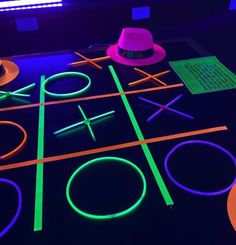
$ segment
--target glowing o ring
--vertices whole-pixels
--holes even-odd
[[[1,124],[6,125],[10,125],[15,127],[19,129],[20,129],[23,134],[23,138],[21,142],[16,148],[9,152],[5,154],[0,156],[0,160],[2,160],[9,157],[13,155],[19,151],[23,148],[26,142],[27,138],[27,134],[24,128],[18,124],[14,122],[10,121],[0,121],[0,126]]]
[[[236,176],[233,182],[227,187],[221,190],[213,192],[203,192],[192,189],[189,188],[183,185],[174,179],[169,170],[168,165],[168,161],[172,154],[179,148],[185,145],[194,144],[202,144],[216,148],[223,152],[231,158],[236,168],[236,160],[235,158],[229,151],[222,147],[214,143],[208,141],[200,140],[193,140],[189,141],[185,141],[178,144],[173,148],[171,150],[166,156],[164,164],[166,172],[171,181],[177,186],[182,189],[193,194],[204,196],[213,196],[220,195],[230,190],[236,182]]]
[[[14,182],[10,180],[2,178],[0,178],[0,183],[6,183],[12,186],[16,189],[18,196],[18,207],[16,212],[13,218],[9,224],[1,231],[0,232],[0,238],[4,236],[12,227],[14,225],[18,218],[22,207],[22,194],[20,189],[18,185]]]
[[[65,98],[74,97],[79,95],[83,93],[88,90],[91,85],[91,80],[89,76],[83,73],[77,72],[66,72],[62,73],[56,74],[48,78],[44,81],[42,86],[45,93],[46,94],[53,97],[61,98]],[[82,89],[75,92],[61,94],[57,93],[50,92],[46,90],[46,85],[49,83],[58,79],[67,78],[72,78],[70,77],[75,77],[84,78],[88,81],[87,85],[83,88]]]
[[[127,215],[136,209],[141,203],[144,198],[146,191],[147,186],[145,177],[141,170],[134,164],[126,159],[114,157],[100,157],[102,158],[97,158],[89,161],[81,166],[73,173],[68,182],[66,188],[66,196],[68,201],[70,205],[74,211],[83,216],[87,218],[98,220],[104,220],[121,217],[125,215]],[[81,171],[90,166],[106,162],[110,162],[108,161],[115,161],[129,166],[136,170],[137,172],[140,176],[142,180],[143,186],[142,194],[141,195],[137,202],[127,209],[123,211],[116,213],[109,214],[105,215],[97,215],[88,213],[83,211],[76,207],[71,199],[70,194],[70,190],[72,183],[74,179]]]

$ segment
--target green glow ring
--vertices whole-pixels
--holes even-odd
[[[88,90],[91,85],[91,80],[89,76],[83,73],[77,72],[66,72],[62,73],[59,73],[52,76],[46,79],[42,85],[44,91],[48,96],[60,98],[67,98],[74,97],[80,95],[86,91]],[[84,78],[88,81],[87,85],[83,88],[82,89],[75,92],[61,94],[50,92],[46,90],[46,85],[48,85],[48,83],[52,82],[58,79],[68,78],[72,78],[70,77],[75,77]]]
[[[86,218],[97,220],[106,220],[121,217],[129,214],[135,210],[141,203],[144,198],[146,193],[147,185],[145,177],[141,170],[134,164],[131,162],[125,159],[116,157],[100,157],[102,158],[97,158],[89,161],[79,167],[71,176],[67,184],[66,189],[66,196],[68,201],[73,210]],[[140,176],[142,180],[143,186],[142,194],[139,198],[132,206],[125,210],[117,213],[115,213],[104,215],[97,215],[85,212],[76,207],[71,199],[70,195],[70,191],[72,183],[76,176],[82,171],[88,167],[93,165],[102,163],[106,162],[110,162],[108,161],[115,161],[129,166],[136,170],[137,172]]]

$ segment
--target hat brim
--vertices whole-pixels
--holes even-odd
[[[130,66],[142,66],[151,65],[159,62],[165,58],[166,54],[165,50],[160,46],[156,44],[153,45],[154,53],[151,57],[143,59],[131,59],[125,58],[119,55],[118,50],[118,44],[116,44],[111,46],[106,50],[107,55],[111,57],[111,59],[118,63]]]
[[[2,61],[2,65],[3,65],[5,69],[5,73],[1,76],[0,77],[0,86],[2,86],[8,83],[9,83],[15,79],[19,73],[19,69],[17,65],[14,63],[10,61],[6,60],[0,60]]]

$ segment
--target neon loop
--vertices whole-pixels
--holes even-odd
[[[0,232],[0,238],[4,236],[13,226],[17,220],[19,216],[22,206],[22,194],[20,189],[18,185],[14,182],[10,180],[2,178],[0,178],[0,183],[5,183],[10,185],[14,187],[17,192],[18,196],[18,207],[16,212],[13,218],[7,226],[1,231]]]
[[[168,167],[168,163],[169,159],[176,150],[186,145],[193,144],[203,144],[217,149],[223,152],[232,159],[233,162],[235,167],[236,167],[236,160],[235,158],[229,151],[222,147],[214,143],[208,141],[200,140],[193,140],[189,141],[185,141],[176,145],[175,147],[171,149],[171,151],[167,154],[164,164],[166,172],[171,181],[177,186],[182,189],[186,191],[196,195],[207,196],[213,196],[220,195],[230,190],[236,182],[236,176],[232,183],[227,187],[221,190],[214,192],[204,192],[191,189],[183,185],[174,179],[170,172]]]
[[[102,158],[97,158],[90,161],[89,161],[81,166],[73,173],[68,182],[66,188],[66,196],[69,203],[72,208],[76,212],[84,217],[96,220],[106,220],[121,217],[129,214],[137,208],[141,203],[146,193],[147,186],[145,177],[141,170],[134,164],[126,159],[114,157],[100,157]],[[87,168],[97,164],[106,163],[110,161],[114,161],[119,163],[127,165],[132,168],[138,173],[142,180],[143,187],[141,196],[139,198],[132,206],[125,210],[117,213],[115,213],[104,215],[97,215],[85,212],[76,207],[72,200],[71,201],[70,192],[71,186],[73,182],[73,181],[77,175]]]
[[[45,93],[46,94],[52,97],[62,98],[66,98],[73,97],[80,95],[86,91],[88,90],[91,85],[91,80],[89,76],[83,73],[75,72],[63,72],[65,73],[60,73],[52,76],[46,79],[43,84],[43,89]],[[47,87],[48,83],[55,81],[59,79],[68,78],[85,78],[88,82],[86,86],[80,90],[79,90],[75,92],[61,94],[57,93],[50,92],[46,90],[46,85]]]
[[[27,138],[27,134],[24,128],[18,124],[14,122],[10,121],[0,121],[0,125],[10,125],[15,127],[19,129],[20,129],[23,134],[23,138],[21,142],[16,148],[9,152],[1,156],[0,155],[0,160],[2,160],[14,155],[16,153],[21,150],[24,146],[26,142]]]

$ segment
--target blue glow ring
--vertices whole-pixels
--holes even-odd
[[[85,92],[90,88],[91,84],[91,80],[89,76],[83,73],[77,72],[66,72],[62,73],[59,73],[52,76],[48,78],[43,82],[42,87],[44,91],[44,93],[48,95],[48,96],[60,98],[69,98],[78,96]],[[87,85],[83,88],[75,92],[61,94],[57,93],[50,92],[46,90],[46,85],[48,85],[48,83],[52,82],[58,79],[68,78],[72,78],[70,77],[75,77],[84,78],[88,81]]]
[[[14,182],[8,179],[2,178],[0,178],[0,183],[5,183],[11,185],[17,191],[18,197],[18,205],[17,210],[14,216],[10,222],[4,229],[0,231],[0,238],[2,238],[5,234],[9,232],[9,230],[13,227],[17,220],[20,214],[22,206],[22,194],[19,186]]]
[[[219,145],[216,144],[208,141],[200,140],[192,140],[190,141],[185,141],[178,144],[174,147],[171,150],[167,155],[165,159],[164,166],[167,174],[170,179],[175,185],[184,190],[193,194],[203,196],[214,196],[223,194],[231,189],[236,182],[236,176],[235,178],[231,184],[227,187],[221,190],[213,192],[204,192],[195,190],[187,187],[183,185],[176,180],[174,178],[171,174],[168,167],[168,163],[169,159],[174,152],[179,148],[183,147],[184,145],[195,144],[203,144],[218,149],[223,152],[232,159],[233,162],[235,167],[236,167],[236,160],[234,156],[227,150]]]

